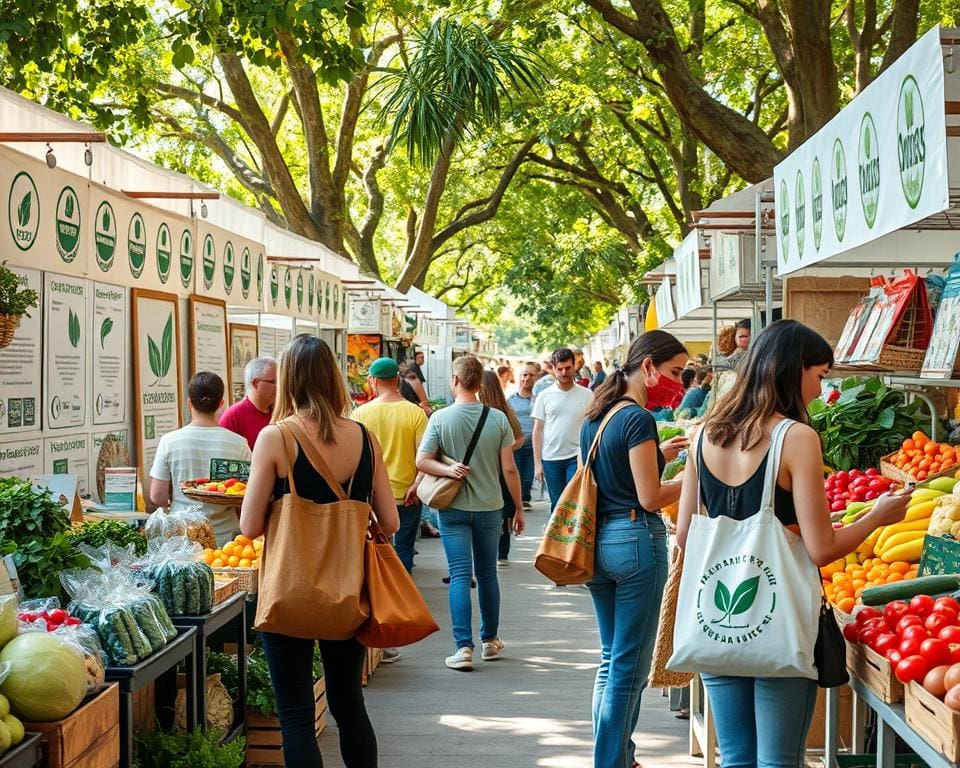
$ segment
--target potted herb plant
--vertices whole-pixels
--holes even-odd
[[[29,309],[37,307],[39,300],[36,291],[24,286],[22,278],[5,266],[6,262],[0,262],[0,348],[8,346],[13,339],[15,331],[20,323],[21,316],[25,314],[29,317]]]

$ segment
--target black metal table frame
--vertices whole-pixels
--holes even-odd
[[[178,637],[137,665],[126,667],[106,667],[106,678],[107,682],[118,682],[120,691],[120,768],[128,768],[132,765],[133,749],[133,694],[190,656],[196,657],[197,649],[195,638],[197,631],[192,627],[180,627],[178,631]],[[186,707],[187,727],[191,732],[196,726],[195,692],[197,688],[196,667],[195,663],[186,663]]]

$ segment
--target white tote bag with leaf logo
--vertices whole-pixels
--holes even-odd
[[[784,527],[774,515],[774,493],[785,434],[793,422],[784,419],[773,430],[764,481],[760,511],[743,521],[724,516],[711,518],[703,514],[694,515],[688,532],[674,628],[674,650],[666,668],[676,671],[752,677],[803,677],[815,679],[814,654],[821,598],[818,571],[808,554],[800,537]]]

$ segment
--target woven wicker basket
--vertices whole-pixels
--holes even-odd
[[[213,568],[214,574],[219,578],[235,578],[238,582],[238,591],[244,591],[250,594],[255,594],[258,590],[259,568]]]
[[[663,595],[649,681],[650,687],[684,687],[689,684],[693,676],[689,673],[670,671],[666,666],[673,653],[673,638],[680,583],[683,565],[683,552],[678,547],[675,552]]]
[[[20,326],[21,315],[15,315],[0,314],[0,348],[6,347],[12,342],[16,329]]]

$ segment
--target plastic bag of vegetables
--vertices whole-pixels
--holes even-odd
[[[150,515],[144,527],[144,532],[148,539],[183,536],[199,543],[202,548],[217,548],[217,543],[215,533],[211,524],[199,504],[169,513],[160,508]]]
[[[147,555],[138,562],[143,568],[143,575],[152,580],[155,590],[170,616],[197,615],[209,612],[213,604],[214,578],[212,568],[202,561],[202,549],[199,544],[184,537],[173,537],[164,539],[154,539],[150,541]]]

